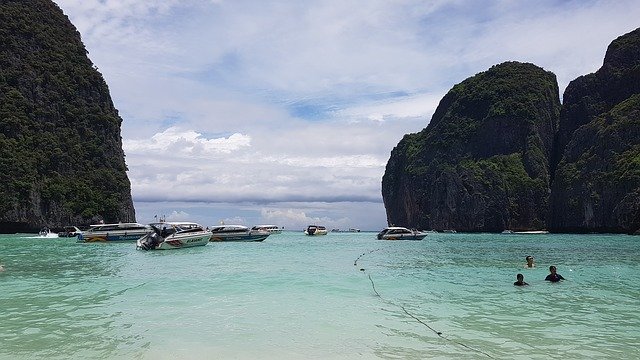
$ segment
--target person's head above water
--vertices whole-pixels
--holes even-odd
[[[534,257],[532,256],[526,256],[526,263],[527,261],[526,267],[533,267],[535,266],[534,261]]]
[[[517,277],[517,281],[513,283],[515,284],[513,285],[520,286],[528,285],[525,281],[524,283],[524,278],[523,274],[519,273],[518,273],[516,277]]]
[[[549,270],[550,274],[544,279],[547,281],[555,282],[559,282],[560,280],[564,280],[564,279],[561,275],[557,273],[557,271],[556,267],[552,265],[552,266],[549,267]]]

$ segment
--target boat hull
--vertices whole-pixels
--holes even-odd
[[[121,231],[103,232],[87,233],[87,232],[78,234],[78,242],[84,242],[88,243],[99,242],[134,242],[141,238],[149,233],[149,229],[145,231]]]
[[[170,237],[166,239],[158,245],[155,249],[158,250],[167,250],[185,248],[201,246],[207,245],[211,236],[210,232],[205,234],[185,236],[181,237]]]
[[[142,250],[169,250],[187,248],[207,245],[212,234],[211,231],[203,229],[201,225],[191,222],[162,222],[158,223],[153,223],[149,225],[153,231],[138,239],[136,243],[136,248]]]
[[[427,235],[428,234],[424,234],[416,235],[418,234],[414,235],[386,235],[381,237],[380,240],[423,240]]]
[[[305,235],[312,236],[326,235],[329,233],[325,230],[316,230],[315,232],[311,233],[310,233],[306,230],[304,231]]]
[[[428,234],[428,233],[415,230],[410,230],[404,227],[389,227],[382,230],[381,232],[377,234],[377,239],[382,240],[423,240]]]
[[[213,234],[209,241],[213,242],[222,241],[250,242],[257,242],[264,241],[271,233],[263,233],[261,234]]]

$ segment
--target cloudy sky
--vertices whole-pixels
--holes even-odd
[[[193,220],[210,226],[219,222],[244,224],[273,223],[297,231],[314,222],[329,228],[378,230],[387,225],[381,194],[381,180],[390,152],[404,134],[420,131],[427,125],[441,97],[455,84],[498,63],[513,60],[534,63],[556,74],[562,92],[570,80],[599,69],[608,43],[640,25],[640,7],[636,0],[581,1],[369,0],[290,1],[232,0],[55,0],[79,31],[91,59],[107,81],[113,100],[123,119],[122,134],[138,222],[151,222],[156,214],[171,220]]]

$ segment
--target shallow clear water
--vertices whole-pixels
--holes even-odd
[[[375,233],[333,233],[319,237],[308,237],[299,232],[286,232],[259,243],[211,243],[207,246],[180,250],[148,252],[136,251],[134,243],[104,244],[78,244],[72,239],[43,239],[25,235],[0,235],[0,262],[6,269],[0,273],[0,359],[52,358],[136,359],[418,359],[547,358],[570,359],[599,358],[640,359],[640,237],[609,235],[544,235],[432,234],[422,241],[375,241]],[[543,282],[551,264],[568,280],[557,284]],[[523,288],[512,286],[517,272],[523,273],[530,286]],[[537,269],[523,269],[526,254],[536,256]]]

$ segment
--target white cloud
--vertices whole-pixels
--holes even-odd
[[[149,139],[135,140],[123,140],[123,147],[126,153],[130,153],[159,156],[164,157],[168,155],[175,156],[201,157],[214,156],[221,154],[229,154],[242,148],[250,146],[251,141],[251,137],[243,134],[235,133],[227,137],[208,139],[204,138],[201,134],[193,130],[182,130],[178,127],[171,127],[160,133],[157,133]]]
[[[166,221],[189,221],[189,220],[191,216],[190,214],[184,211],[172,211],[170,214],[166,215]]]

